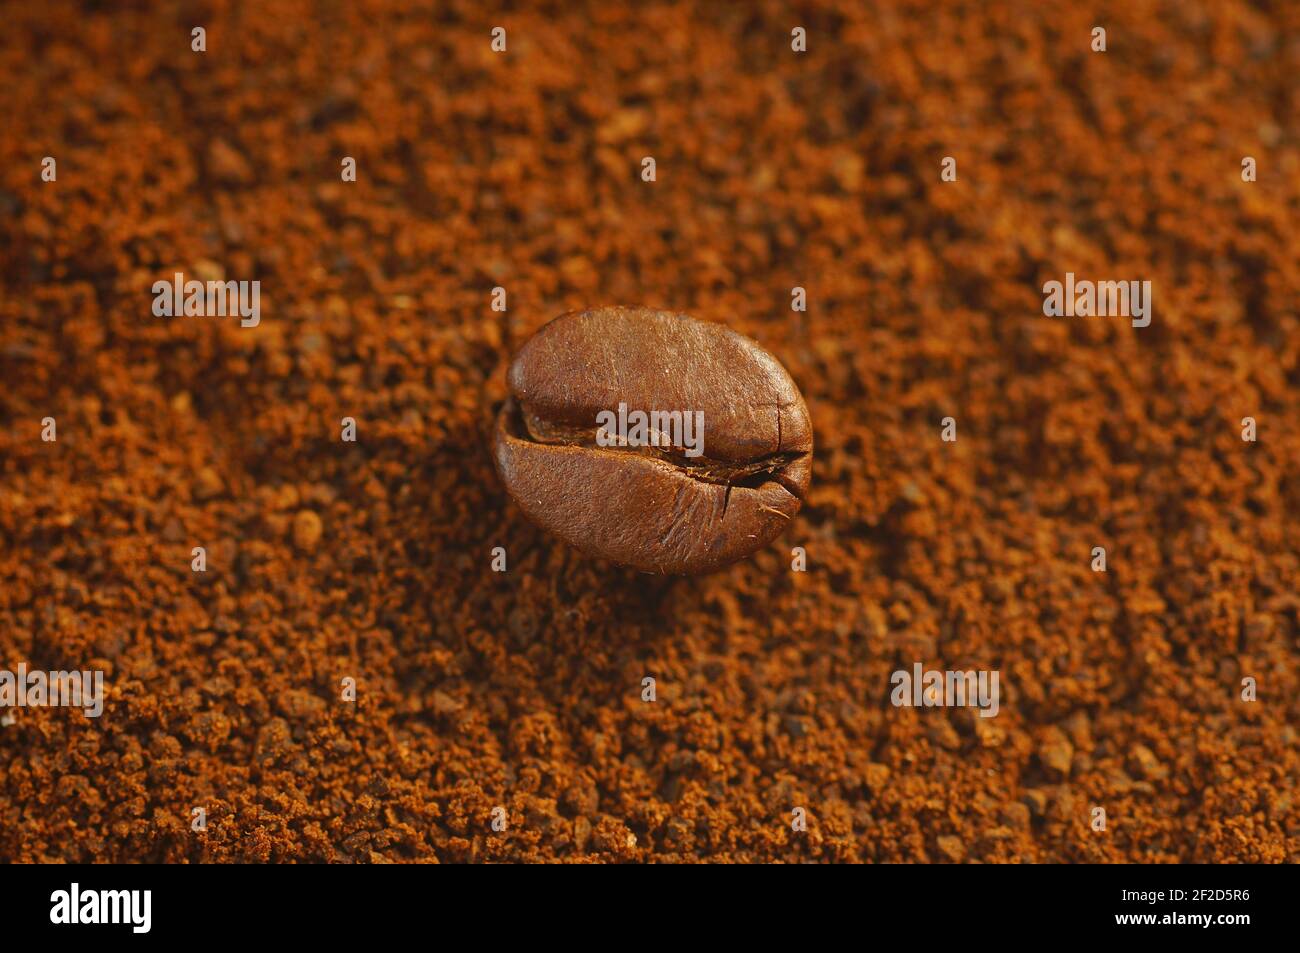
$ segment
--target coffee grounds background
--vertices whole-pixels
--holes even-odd
[[[757,3],[424,4],[400,13],[387,3],[49,3],[6,3],[0,45],[0,668],[104,669],[106,710],[19,709],[0,731],[0,859],[23,861],[1299,861],[1300,323],[1299,7],[1292,3]],[[560,312],[614,302],[682,310],[752,336],[787,365],[809,403],[818,440],[810,501],[779,543],[716,576],[652,578],[587,559],[530,525],[506,498],[485,448],[510,355],[525,337]],[[892,707],[889,674],[912,667],[1000,670],[1001,712]],[[1042,284],[1070,270],[1083,279],[1153,281],[1154,320],[1043,317]],[[173,274],[262,281],[262,319],[153,317],[151,284]],[[208,547],[208,572],[190,572],[192,547]],[[340,182],[341,157],[357,158],[358,182]],[[506,547],[509,572],[491,572],[491,547]],[[57,183],[39,181],[44,155],[57,158]],[[940,182],[942,157],[958,159],[958,181]],[[792,287],[807,288],[807,314],[791,312]],[[490,51],[494,25],[508,29],[507,53]],[[1258,679],[1259,701],[1240,701],[1242,678]],[[790,571],[793,546],[807,548],[808,572]],[[505,315],[490,310],[493,286],[509,291]],[[793,27],[808,29],[807,53],[790,51]],[[357,419],[357,443],[340,441],[342,417]],[[943,417],[957,419],[957,443],[939,440]],[[39,439],[44,416],[57,418],[57,443]],[[1091,571],[1092,547],[1106,547],[1108,572]],[[1240,439],[1244,416],[1258,420],[1258,443]],[[1089,50],[1096,25],[1107,28],[1107,53]],[[202,25],[208,52],[190,51],[190,29]],[[1258,158],[1258,182],[1240,179],[1246,155]],[[641,701],[643,677],[657,678],[657,702]],[[340,700],[342,678],[357,679],[356,703]],[[657,159],[657,182],[640,180],[645,155]],[[1106,809],[1106,832],[1090,829],[1092,806]]]

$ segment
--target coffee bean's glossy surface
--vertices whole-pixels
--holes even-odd
[[[531,520],[589,554],[652,573],[695,574],[710,572],[748,556],[781,534],[799,510],[810,480],[813,437],[808,413],[800,392],[782,365],[752,340],[720,326],[678,314],[639,308],[605,308],[562,315],[539,330],[517,353],[507,376],[511,396],[499,414],[494,435],[494,461],[510,494]],[[610,423],[618,418],[621,404],[624,419],[636,420],[635,412],[658,412],[648,433]],[[703,424],[698,433],[676,427],[673,411]]]

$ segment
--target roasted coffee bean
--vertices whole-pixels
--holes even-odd
[[[695,574],[713,571],[752,554],[777,536],[798,512],[810,481],[813,440],[810,420],[801,394],[781,364],[751,340],[725,328],[682,315],[639,308],[606,308],[563,315],[542,328],[520,349],[507,374],[511,396],[498,416],[494,441],[495,462],[508,491],[530,519],[589,554],[652,573]]]

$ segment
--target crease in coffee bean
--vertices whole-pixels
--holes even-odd
[[[579,447],[601,453],[630,453],[666,463],[693,479],[727,487],[723,510],[724,517],[733,487],[755,489],[768,482],[776,482],[802,501],[803,497],[797,484],[780,471],[808,454],[780,450],[741,465],[702,456],[694,459],[685,457],[680,449],[655,446],[601,446],[596,439],[597,429],[551,421],[516,402],[512,416],[516,436],[543,445]],[[778,417],[778,447],[780,447],[780,403],[776,402]]]

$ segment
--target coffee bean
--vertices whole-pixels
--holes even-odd
[[[563,315],[542,328],[518,352],[508,372],[510,396],[498,417],[493,445],[497,467],[508,491],[529,518],[586,553],[651,573],[696,574],[713,571],[746,557],[776,538],[798,512],[810,480],[813,437],[807,409],[795,384],[777,360],[752,341],[723,327],[676,314],[641,308],[605,308]]]

